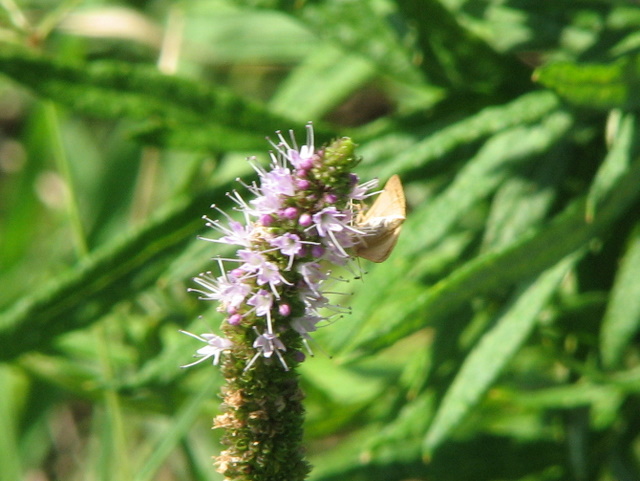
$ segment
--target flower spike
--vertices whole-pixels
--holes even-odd
[[[299,147],[291,130],[288,137],[277,131],[275,142],[268,139],[273,149],[268,167],[261,166],[255,158],[248,159],[257,175],[257,181],[240,184],[255,198],[245,200],[236,189],[226,195],[234,204],[233,211],[241,213],[242,222],[212,205],[220,216],[218,220],[204,216],[206,225],[220,235],[216,239],[202,238],[210,242],[235,246],[235,256],[228,258],[216,257],[220,274],[204,273],[193,279],[198,287],[193,289],[202,299],[219,301],[218,311],[225,314],[221,335],[209,333],[198,335],[185,331],[180,332],[207,344],[196,351],[197,360],[182,367],[189,367],[209,359],[216,365],[220,364],[227,383],[224,389],[224,413],[216,417],[214,426],[226,429],[221,441],[228,447],[217,458],[216,465],[227,481],[303,481],[309,469],[301,450],[303,414],[302,397],[294,368],[305,359],[304,348],[312,355],[308,342],[313,332],[349,311],[346,307],[331,304],[327,296],[335,293],[326,284],[344,280],[331,274],[332,266],[343,267],[358,251],[364,239],[372,243],[378,225],[387,226],[373,219],[362,227],[357,223],[361,212],[360,204],[377,185],[376,180],[360,184],[353,170],[360,160],[354,153],[355,145],[349,138],[341,138],[319,149],[315,149],[313,124],[306,125],[306,143]]]
[[[300,325],[308,325],[309,319],[325,320],[319,313],[330,304],[322,293],[331,270],[323,266],[333,264],[343,267],[352,256],[351,250],[366,233],[354,225],[356,205],[377,185],[376,181],[359,184],[351,169],[360,161],[354,154],[354,143],[348,138],[339,139],[319,150],[315,150],[313,124],[306,125],[306,143],[299,147],[291,130],[287,140],[282,132],[276,132],[277,142],[269,140],[274,149],[268,169],[260,165],[255,158],[248,159],[258,176],[258,181],[243,185],[255,198],[247,201],[235,190],[227,195],[235,204],[234,210],[242,212],[245,223],[236,220],[216,206],[211,207],[221,215],[219,221],[205,216],[206,225],[221,234],[217,239],[202,238],[210,242],[237,246],[236,259],[218,259],[221,275],[217,277],[208,272],[195,278],[198,288],[193,290],[206,300],[218,300],[221,310],[230,315],[221,329],[229,346],[213,351],[216,346],[199,349],[196,355],[213,357],[216,364],[222,353],[243,353],[243,372],[256,367],[260,357],[267,361],[275,351],[285,369],[297,362],[296,354],[307,339],[309,330],[301,330]],[[290,312],[285,316],[279,310],[278,305],[287,305]],[[312,293],[315,301],[309,304],[307,293]],[[208,343],[209,338],[192,336]],[[225,273],[225,264],[230,266],[229,271]]]

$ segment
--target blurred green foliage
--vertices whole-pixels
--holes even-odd
[[[411,210],[395,252],[383,265],[360,262],[367,275],[348,284],[351,294],[339,300],[353,311],[316,334],[318,356],[302,365],[302,382],[307,395],[307,444],[315,481],[517,480],[636,481],[640,478],[640,129],[636,111],[640,103],[640,5],[632,1],[412,0],[235,1],[231,0],[136,1],[0,1],[0,324],[0,480],[218,480],[210,459],[220,448],[210,420],[217,410],[220,375],[208,365],[180,371],[197,346],[177,329],[205,332],[221,322],[214,307],[185,292],[192,276],[214,267],[211,258],[226,252],[198,239],[210,203],[232,209],[226,192],[255,177],[245,158],[253,154],[267,161],[265,136],[313,121],[321,141],[347,134],[359,144],[361,179],[401,174]]]

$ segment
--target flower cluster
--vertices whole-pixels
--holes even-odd
[[[221,354],[231,351],[244,360],[245,372],[260,361],[269,364],[276,357],[284,370],[305,358],[299,346],[306,345],[311,333],[326,319],[325,308],[341,309],[329,304],[323,285],[330,276],[331,265],[343,266],[349,261],[352,248],[363,233],[354,226],[354,204],[368,196],[369,190],[377,185],[376,180],[361,185],[351,170],[360,161],[354,154],[354,145],[350,138],[342,138],[316,151],[312,125],[308,123],[306,144],[298,148],[292,133],[288,142],[278,131],[278,143],[270,142],[274,148],[269,169],[264,169],[253,159],[249,159],[259,177],[259,183],[244,185],[255,198],[247,203],[237,191],[227,194],[244,216],[244,223],[237,221],[216,206],[211,206],[221,214],[221,221],[205,217],[207,225],[219,233],[221,237],[207,241],[237,246],[236,258],[218,259],[220,274],[204,273],[195,279],[201,299],[218,301],[220,311],[227,315],[222,328],[224,337],[213,334],[191,335],[207,344],[195,354],[199,359],[187,367],[213,357],[213,364],[219,363]]]

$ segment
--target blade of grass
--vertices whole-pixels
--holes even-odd
[[[493,328],[481,338],[475,348],[471,350],[443,399],[423,442],[424,452],[429,456],[481,399],[500,373],[529,336],[538,319],[539,314],[545,306],[567,272],[579,258],[580,254],[573,254],[529,283],[500,317]]]
[[[640,161],[635,161],[628,171],[612,189],[609,195],[598,208],[599,213],[592,222],[587,222],[584,217],[586,202],[584,198],[576,201],[540,231],[523,237],[520,241],[498,252],[489,253],[472,260],[435,285],[426,289],[418,284],[409,282],[405,275],[410,269],[410,261],[404,257],[393,266],[393,272],[387,271],[389,284],[413,294],[410,303],[401,295],[402,304],[396,305],[391,293],[384,299],[393,299],[388,305],[389,309],[395,307],[394,315],[380,318],[374,308],[370,313],[366,335],[358,338],[354,346],[358,350],[354,356],[366,355],[384,348],[417,331],[435,320],[453,312],[476,296],[509,286],[521,279],[538,274],[599,236],[606,235],[609,228],[640,196],[637,186],[637,180],[640,176]],[[393,273],[402,276],[402,282],[395,280]]]
[[[0,71],[38,94],[86,114],[102,118],[115,119],[131,119],[142,121],[146,126],[139,136],[146,141],[163,145],[167,143],[194,149],[225,145],[224,140],[228,137],[238,143],[234,138],[240,136],[246,144],[252,142],[247,132],[266,132],[278,130],[296,123],[290,120],[274,114],[259,103],[243,98],[220,86],[206,88],[203,84],[174,76],[165,75],[153,68],[121,62],[97,62],[85,64],[73,64],[49,59],[24,50],[6,49],[0,52]],[[332,134],[316,123],[316,130],[319,137],[324,138]],[[258,141],[253,133],[253,142]]]
[[[129,297],[155,282],[165,266],[195,235],[201,225],[200,215],[205,212],[213,199],[211,194],[204,193],[191,199],[179,201],[162,211],[149,223],[130,234],[94,252],[84,261],[34,292],[29,292],[0,316],[0,344],[4,346],[0,353],[0,359],[9,360],[29,350],[46,348],[60,334],[89,325],[108,311],[118,302]]]
[[[172,419],[169,429],[162,433],[161,437],[156,441],[156,445],[152,453],[138,470],[133,478],[133,481],[147,481],[152,480],[166,459],[185,436],[189,429],[201,412],[203,401],[214,396],[213,388],[217,381],[214,376],[210,376],[205,384],[200,387],[201,391],[186,402],[184,404]]]
[[[630,236],[625,254],[618,271],[604,318],[600,335],[600,349],[604,366],[610,369],[618,367],[623,357],[625,349],[632,341],[640,329],[640,225],[636,225]]]
[[[400,153],[391,161],[387,161],[376,167],[376,175],[383,179],[395,174],[419,168],[432,161],[436,160],[456,148],[510,128],[535,123],[548,116],[559,107],[559,100],[554,94],[548,91],[537,91],[523,95],[517,99],[505,105],[488,107],[474,115],[468,117],[463,120],[442,129]],[[367,155],[364,150],[362,154]]]
[[[638,94],[640,83],[640,55],[629,55],[608,63],[593,63],[559,62],[549,64],[537,69],[534,74],[534,79],[549,88],[554,90],[561,96],[575,105],[606,110],[618,108],[629,110],[637,109],[640,104],[640,98]]]
[[[0,428],[3,434],[0,441],[0,474],[2,479],[11,480],[15,480],[22,479],[22,468],[21,463],[22,457],[19,451],[18,432],[18,411],[20,404],[19,388],[21,384],[18,377],[11,367],[4,365],[0,365],[0,384],[3,394],[0,398]]]
[[[369,328],[378,320],[389,327],[395,325],[395,321],[387,322],[385,318],[404,319],[406,311],[413,312],[414,302],[406,302],[412,298],[423,298],[422,288],[407,282],[407,273],[411,272],[410,278],[421,278],[421,272],[415,272],[415,258],[433,247],[446,236],[463,215],[477,203],[489,196],[519,165],[544,152],[561,139],[571,125],[571,118],[563,112],[556,112],[541,125],[513,128],[499,134],[490,140],[456,177],[453,183],[443,193],[411,214],[406,222],[396,250],[402,257],[396,254],[392,262],[380,265],[366,278],[366,286],[379,294],[373,301],[366,291],[354,300],[353,309],[360,314],[360,321],[351,322],[348,329],[343,329],[332,341],[333,348],[344,348],[345,344],[354,342],[354,333],[361,329],[366,318]],[[376,326],[363,342],[372,341],[371,337],[387,331],[386,327]],[[402,299],[402,303],[395,302]]]
[[[618,179],[626,172],[633,157],[633,153],[637,143],[637,122],[635,116],[630,114],[623,115],[619,112],[612,112],[608,120],[617,123],[611,148],[590,187],[587,200],[587,218],[592,218],[595,214],[595,209],[601,198],[607,194]]]

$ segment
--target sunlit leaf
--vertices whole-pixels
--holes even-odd
[[[610,110],[615,108],[628,109],[637,109],[640,104],[638,89],[640,85],[640,70],[638,65],[640,57],[636,56],[628,56],[609,63],[583,63],[563,62],[551,63],[536,70],[534,79],[542,84],[554,90],[561,96],[570,102],[581,107]]]
[[[478,402],[530,334],[541,311],[546,305],[570,267],[576,262],[578,256],[574,255],[545,272],[523,288],[521,293],[507,306],[490,331],[483,335],[480,341],[465,359],[451,386],[444,397],[424,439],[423,449],[428,453],[432,452],[447,436],[450,432],[469,412]]]

